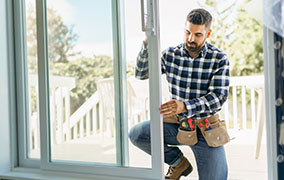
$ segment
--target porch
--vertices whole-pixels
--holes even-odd
[[[253,138],[246,140],[250,133],[244,133],[237,139],[233,140],[225,146],[229,171],[229,180],[267,180],[266,149],[266,145],[265,138],[262,142],[262,147],[258,159],[255,158],[255,142]],[[52,152],[54,152],[52,157],[55,159],[68,160],[86,162],[105,162],[114,163],[116,150],[112,138],[104,138],[104,145],[97,142],[103,142],[98,140],[99,136],[92,135],[92,136],[63,143],[54,145]],[[149,168],[151,163],[151,157],[135,147],[129,142],[129,161],[130,159],[129,166],[134,167],[142,167]],[[198,179],[198,177],[195,160],[192,152],[189,147],[182,146],[180,147],[184,154],[190,161],[193,165],[194,169],[192,173],[186,178],[181,178],[181,180],[185,179],[196,180]],[[165,174],[167,171],[168,166],[165,165]],[[31,153],[39,153],[38,151],[34,151]],[[31,154],[33,156],[37,154]]]
[[[106,94],[112,99],[113,87],[109,87],[109,91],[104,90],[103,93],[96,92],[75,112],[71,115],[66,107],[70,107],[69,92],[75,85],[73,78],[62,79],[57,82],[55,76],[51,90],[51,113],[51,154],[53,160],[65,160],[85,162],[116,163],[116,148],[114,117],[114,107],[109,106],[105,106],[102,94]],[[248,77],[231,77],[229,98],[223,109],[219,114],[226,121],[229,133],[232,139],[230,143],[225,146],[229,168],[229,179],[253,179],[267,179],[266,154],[266,148],[264,124],[265,120],[264,97],[264,81],[263,76],[250,76]],[[136,80],[134,77],[128,78],[128,106],[128,122],[128,129],[137,123],[145,120],[149,118],[149,107],[148,82]],[[129,141],[129,166],[133,167],[151,167],[151,157],[134,147]],[[31,119],[30,128],[30,157],[38,157],[40,153],[37,139],[39,139],[38,132],[39,130],[37,114],[33,114]],[[194,157],[190,149],[186,147],[181,147],[183,151],[193,164],[195,168],[193,173],[190,175],[191,179],[197,179],[197,172]],[[166,90],[166,81],[163,78],[163,101],[169,100],[169,94]],[[106,111],[106,107],[111,109]],[[38,82],[36,80],[29,82]],[[106,112],[112,112],[107,115]],[[167,170],[167,166],[165,166],[165,171]]]

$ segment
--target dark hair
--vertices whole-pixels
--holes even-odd
[[[190,12],[189,13],[187,16],[187,21],[188,21],[193,24],[200,25],[206,24],[205,25],[205,26],[208,30],[210,28],[212,20],[212,16],[211,15],[207,10],[199,8],[200,9],[195,9]]]

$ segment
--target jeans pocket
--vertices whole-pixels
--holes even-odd
[[[208,146],[212,147],[216,147],[221,146],[229,142],[230,140],[230,138],[227,131],[225,121],[219,121],[219,122],[212,124],[213,129],[207,130],[208,131],[204,130],[203,133],[204,137],[208,145]]]
[[[197,142],[197,136],[196,127],[193,131],[189,131],[181,130],[179,127],[177,136],[177,140],[180,144],[189,145],[195,145]]]

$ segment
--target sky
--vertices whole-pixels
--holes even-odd
[[[74,26],[73,30],[79,37],[74,50],[81,51],[84,56],[91,57],[94,55],[108,55],[112,57],[113,51],[112,47],[113,45],[113,41],[111,0],[86,0],[82,1],[74,0],[47,0],[47,5],[57,10],[58,14],[62,17],[65,24]],[[161,0],[159,8],[160,13],[161,45],[161,50],[166,48],[171,45],[177,45],[183,42],[183,34],[185,19],[188,12],[197,6],[194,0]],[[144,34],[141,30],[141,13],[140,0],[125,0],[125,31],[126,57],[127,61],[135,61],[137,55],[141,47],[142,42],[144,38]]]
[[[111,0],[86,0],[82,1],[76,0],[47,0],[47,6],[55,9],[62,18],[65,24],[69,26],[74,26],[73,30],[79,37],[74,50],[81,52],[83,56],[89,57],[93,57],[93,55],[107,55],[113,57],[113,40]],[[186,16],[190,10],[199,7],[196,2],[198,0],[159,0],[160,30],[161,50],[165,49],[170,46],[175,46],[183,42],[183,35],[185,20]],[[125,34],[126,56],[126,61],[135,61],[135,60],[140,49],[144,38],[144,34],[141,29],[141,9],[140,0],[124,0],[125,4],[124,14],[125,16],[124,20]],[[222,2],[220,8],[226,8],[227,0],[219,0]],[[211,14],[215,17],[214,12],[207,8]],[[27,0],[31,2],[35,0]]]

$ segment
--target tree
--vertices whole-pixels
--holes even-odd
[[[69,27],[70,26],[65,25],[61,17],[57,13],[54,9],[47,8],[47,13],[48,35],[48,57],[49,63],[51,70],[55,62],[67,63],[69,58],[78,54],[73,49],[79,36],[73,33],[73,26]],[[37,42],[36,21],[36,17],[35,6],[31,3],[27,3],[26,14],[26,30],[27,46],[28,66],[30,74],[37,74]]]
[[[59,62],[64,63],[68,62],[69,58],[78,54],[73,49],[78,38],[78,35],[73,33],[73,26],[69,27],[63,23],[61,16],[57,15],[56,11],[52,9],[48,8],[47,10],[48,32],[48,57],[50,62]]]
[[[230,47],[231,49],[228,55],[232,59],[231,64],[232,68],[231,69],[231,74],[235,76],[241,76],[257,74],[263,73],[264,69],[263,58],[263,54],[262,31],[262,27],[260,23],[253,18],[249,16],[247,12],[244,9],[246,2],[238,8],[238,15],[236,19],[236,23],[239,23],[235,30],[235,37],[234,37]]]
[[[203,0],[205,1],[200,1],[200,5],[212,11],[214,20],[212,27],[213,31],[209,40],[214,45],[222,50],[227,53],[230,62],[230,66],[231,76],[238,76],[251,75],[256,74],[263,73],[263,56],[262,33],[262,28],[261,24],[252,17],[245,11],[245,7],[249,0],[242,1],[208,0]]]

